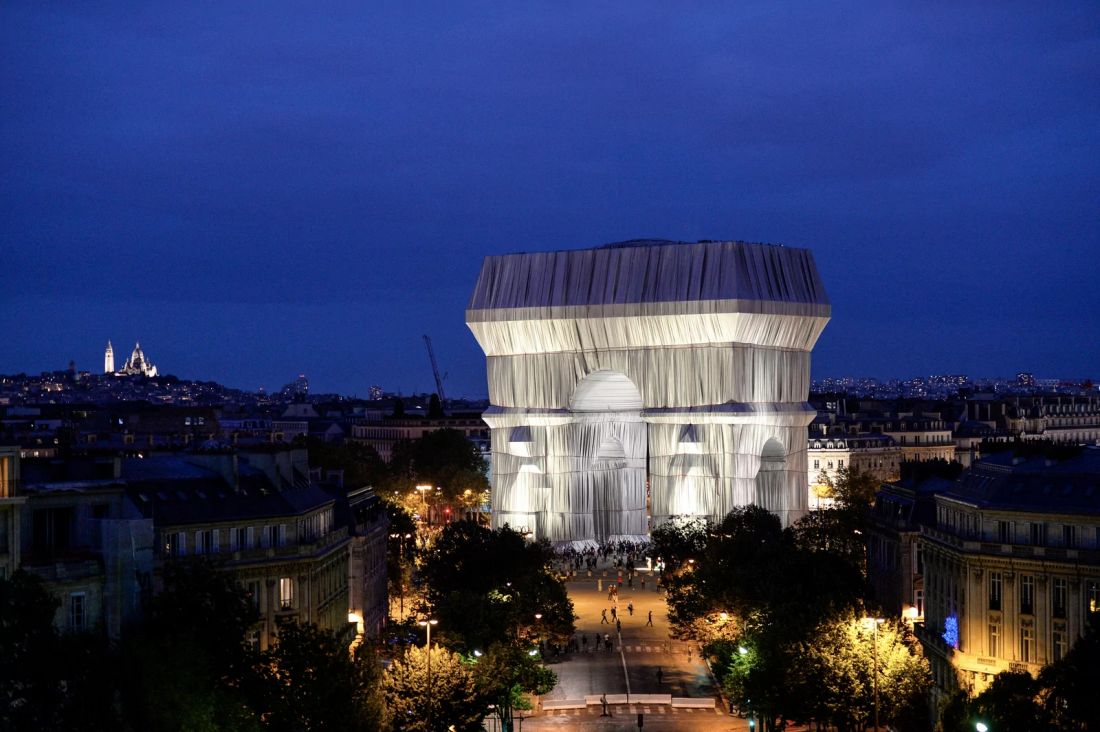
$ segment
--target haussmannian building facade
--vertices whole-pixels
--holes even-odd
[[[935,524],[921,528],[925,621],[917,631],[930,661],[938,695],[961,686],[980,693],[997,673],[1011,669],[1037,673],[1042,666],[1062,658],[1083,631],[1089,614],[1100,612],[1100,448],[1089,447],[1077,457],[1057,461],[1016,457],[1009,451],[979,461],[950,488],[937,495]]]

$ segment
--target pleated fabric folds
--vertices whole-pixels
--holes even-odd
[[[805,428],[814,414],[807,404],[811,350],[829,318],[829,304],[811,255],[807,250],[736,242],[679,243],[643,241],[595,249],[487,257],[467,311],[467,322],[486,354],[491,409],[484,417],[492,429],[494,523],[524,529],[556,542],[586,542],[645,535],[651,526],[677,516],[719,517],[736,506],[756,503],[776,513],[788,524],[807,510]]]

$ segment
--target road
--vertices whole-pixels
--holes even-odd
[[[707,667],[688,643],[670,639],[666,603],[653,582],[653,577],[644,571],[636,575],[633,590],[624,581],[617,603],[622,632],[617,632],[611,616],[612,601],[608,600],[608,583],[618,580],[615,569],[602,567],[589,577],[583,570],[567,587],[577,615],[577,638],[588,636],[588,649],[549,664],[558,676],[558,684],[543,700],[582,699],[586,696],[606,694],[670,694],[675,697],[716,698],[717,690]],[[580,729],[618,730],[637,729],[637,714],[644,714],[644,730],[748,730],[747,720],[730,717],[717,700],[713,709],[675,709],[659,704],[613,704],[610,708],[611,717],[601,717],[601,708],[593,704],[584,709],[539,711],[524,720],[523,730]],[[593,640],[597,632],[601,638],[607,632],[614,643],[614,650],[595,649]],[[606,609],[609,623],[601,623],[601,611]],[[646,577],[646,590],[641,590],[640,577]],[[630,602],[635,606],[633,616],[626,611]],[[652,610],[653,625],[646,624]]]

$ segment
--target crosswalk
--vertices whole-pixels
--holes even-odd
[[[666,705],[651,705],[634,704],[630,705],[609,705],[608,710],[613,716],[642,714],[659,716],[702,715],[723,715],[723,711],[717,706],[712,709],[672,708]],[[540,713],[545,716],[564,717],[599,716],[603,709],[595,704],[582,709],[548,710]]]
[[[668,644],[663,645],[659,644],[643,645],[625,643],[621,646],[624,653],[665,653],[667,654],[672,652]],[[596,654],[606,652],[603,648],[596,650],[589,649],[587,652]]]

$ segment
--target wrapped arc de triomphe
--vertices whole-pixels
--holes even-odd
[[[787,525],[807,512],[806,427],[816,414],[808,403],[810,352],[830,317],[830,305],[809,250],[728,241],[691,243],[643,240],[590,249],[486,257],[466,313],[467,323],[486,355],[490,406],[483,416],[492,433],[492,505],[494,526],[510,525],[556,542],[644,537],[648,532],[646,482],[653,527],[675,516],[699,516],[717,520],[734,507],[755,503],[775,512]]]

